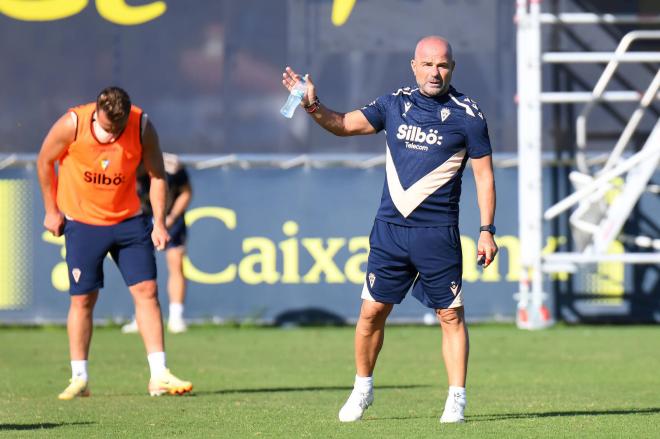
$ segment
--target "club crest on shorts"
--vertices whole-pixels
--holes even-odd
[[[78,268],[73,268],[71,272],[75,282],[78,283],[79,280],[81,275],[81,270]]]
[[[458,293],[458,288],[459,288],[457,283],[453,281],[452,280],[450,287],[451,290],[454,296],[456,296]]]
[[[376,278],[375,274],[373,273],[369,273],[368,277],[369,283],[371,288],[373,288]]]
[[[108,159],[105,159],[101,160],[101,166],[104,171],[106,170],[109,165],[110,161]]]
[[[442,123],[443,122],[449,117],[449,116],[451,112],[449,108],[443,107],[440,113]]]

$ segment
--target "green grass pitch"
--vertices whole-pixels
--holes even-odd
[[[509,325],[476,325],[471,328],[471,357],[469,366],[467,424],[442,426],[438,421],[446,391],[446,378],[440,352],[440,330],[435,327],[388,326],[384,347],[375,374],[375,402],[360,423],[340,424],[336,414],[350,391],[354,374],[352,328],[271,329],[267,328],[195,327],[186,334],[167,337],[168,364],[176,374],[195,383],[192,396],[151,398],[147,395],[148,368],[139,336],[121,334],[118,328],[96,328],[90,361],[91,397],[67,402],[55,398],[66,385],[69,375],[66,331],[62,328],[26,329],[0,328],[0,437],[133,438],[139,437],[318,438],[401,438],[472,437],[476,438],[595,437],[660,437],[660,327],[559,327],[537,332],[520,331]]]

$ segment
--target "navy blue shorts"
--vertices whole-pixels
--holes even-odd
[[[396,304],[400,303],[412,286],[413,290],[412,294],[425,306],[435,309],[454,308],[462,306],[462,254],[458,226],[416,227],[407,227],[376,220],[370,235],[370,252],[368,260],[366,278],[362,298],[378,302]]]
[[[170,236],[170,240],[165,248],[167,249],[179,247],[185,245],[187,236],[187,230],[185,222],[183,215],[179,216],[168,230]]]
[[[66,221],[64,231],[68,271],[71,295],[86,294],[102,288],[104,284],[103,262],[109,252],[119,269],[127,286],[131,286],[143,281],[156,279],[156,265],[153,244],[151,238],[152,223],[143,214],[114,225],[106,226],[91,225],[71,220]]]

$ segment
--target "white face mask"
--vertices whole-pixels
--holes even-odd
[[[115,139],[114,135],[104,130],[102,126],[98,123],[96,114],[95,112],[93,122],[93,126],[94,134],[98,140],[102,143],[109,143],[114,141]]]

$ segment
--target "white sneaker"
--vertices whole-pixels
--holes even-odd
[[[450,393],[447,398],[445,406],[444,411],[440,419],[440,423],[460,423],[465,422],[464,413],[466,405],[466,401],[465,397],[457,393]]]
[[[135,318],[132,321],[122,326],[121,331],[123,334],[138,333],[139,332],[137,322]]]
[[[366,393],[362,393],[354,389],[346,402],[339,412],[339,420],[342,422],[353,422],[361,419],[365,410],[372,405],[374,400],[373,391],[370,391]]]
[[[180,319],[169,319],[168,324],[168,332],[173,334],[177,334],[182,333],[187,331],[187,326],[185,322],[182,318],[178,318]]]

